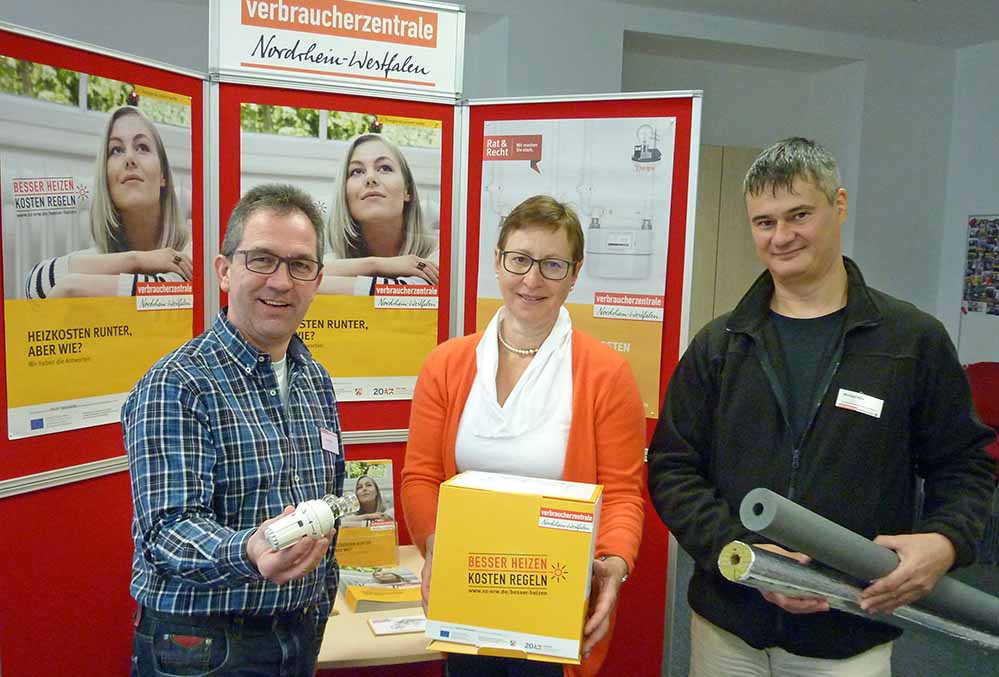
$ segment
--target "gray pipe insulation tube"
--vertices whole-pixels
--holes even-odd
[[[740,505],[740,517],[744,526],[789,549],[809,555],[816,561],[863,581],[870,581],[888,574],[898,565],[899,559],[893,551],[851,531],[765,488],[757,488],[747,494]],[[999,635],[999,599],[949,577],[945,576],[939,580],[933,590],[918,602],[921,606],[945,617]]]
[[[862,589],[853,578],[815,562],[805,565],[793,560],[770,552],[758,546],[751,546],[739,541],[732,541],[722,549],[718,562],[718,570],[728,580],[764,591],[778,592],[786,595],[818,597],[826,599],[831,608],[881,622],[901,619],[993,651],[999,651],[999,636],[966,626],[923,609],[919,602],[897,608],[890,616],[865,613],[856,602]]]

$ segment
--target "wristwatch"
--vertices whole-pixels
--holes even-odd
[[[596,558],[601,561],[606,561],[611,555],[602,555]],[[620,582],[623,583],[627,580],[630,574],[626,573],[621,577]]]

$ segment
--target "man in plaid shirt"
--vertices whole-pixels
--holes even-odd
[[[264,185],[249,191],[234,208],[215,267],[221,289],[228,294],[229,307],[222,309],[210,329],[160,360],[134,387],[121,412],[130,471],[134,511],[133,534],[135,545],[131,591],[138,603],[132,662],[132,675],[189,674],[231,674],[312,675],[339,578],[332,545],[336,531],[321,539],[305,538],[283,551],[272,551],[263,534],[268,525],[302,501],[342,492],[344,470],[337,407],[330,377],[295,333],[322,279],[323,222],[310,197],[292,186]]]

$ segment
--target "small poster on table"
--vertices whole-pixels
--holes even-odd
[[[341,519],[337,548],[337,558],[341,565],[349,567],[371,567],[392,566],[398,563],[398,540],[394,509],[394,491],[391,459],[347,461],[344,494],[352,493],[357,497],[360,508],[358,513]]]

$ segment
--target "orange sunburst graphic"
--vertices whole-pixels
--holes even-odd
[[[555,580],[560,582],[565,579],[566,579],[568,575],[567,570],[567,566],[563,563],[556,563],[552,565],[552,576]]]

